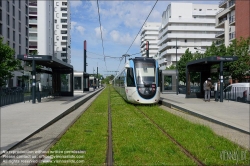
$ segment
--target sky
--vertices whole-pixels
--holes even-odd
[[[140,30],[153,7],[156,1],[152,0],[139,0],[135,1],[129,0],[122,1],[100,0],[98,1],[99,7],[100,19],[99,21],[98,9],[96,0],[70,0],[71,20],[71,65],[73,65],[75,71],[83,71],[83,44],[85,39],[87,42],[87,73],[96,73],[98,68],[98,73],[103,75],[105,77],[109,75],[114,75],[123,68],[126,59],[122,59],[122,55],[127,54],[131,55],[132,58],[140,56]],[[146,22],[161,22],[161,18],[163,11],[165,11],[168,5],[172,1],[163,0],[159,0],[156,4],[152,12]],[[180,2],[203,3],[210,4],[219,4],[219,1],[215,0],[200,1],[177,1]]]

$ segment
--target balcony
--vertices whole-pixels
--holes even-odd
[[[29,20],[29,24],[37,24],[37,20]]]
[[[230,16],[229,18],[229,22],[230,26],[236,25],[235,24],[235,16]]]
[[[215,43],[216,46],[220,46],[220,45],[224,44],[224,38],[220,40],[217,40]]]
[[[67,19],[61,19],[61,23],[67,23]]]
[[[29,36],[29,40],[32,41],[37,41],[37,37],[33,36]]]
[[[227,19],[227,17],[223,17],[225,18],[219,19],[218,25],[216,25],[216,28],[224,28],[224,24]]]
[[[229,0],[229,8],[232,9],[230,10],[235,9],[235,0],[231,0],[230,2]]]
[[[230,34],[229,32],[229,40],[231,40],[235,39],[235,32],[231,32]]]
[[[37,7],[37,2],[29,2],[29,6],[32,7]]]
[[[67,11],[67,8],[63,8],[62,6],[61,11]]]
[[[29,15],[37,15],[37,11],[29,11]]]
[[[215,35],[215,38],[219,38],[224,36],[225,32],[224,31],[220,31],[216,33],[218,34]]]
[[[37,28],[29,28],[29,32],[37,32]]]
[[[219,8],[226,8],[227,0],[221,0],[219,3]]]

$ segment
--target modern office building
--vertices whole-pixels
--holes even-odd
[[[159,28],[161,24],[162,23],[152,22],[146,22],[143,27],[141,33],[141,53],[143,57],[146,57],[146,43],[148,40],[149,44],[149,57],[156,57],[156,56],[158,52],[158,40]]]
[[[211,46],[212,42],[216,40],[215,35],[222,29],[215,29],[215,18],[216,14],[219,10],[218,5],[204,4],[180,3],[170,3],[167,7],[167,9],[163,12],[161,26],[159,30],[159,42],[158,42],[160,57],[158,61],[161,69],[165,70],[164,69],[172,65],[176,65],[176,63],[185,52],[188,47],[191,52],[204,52],[207,47]]]
[[[1,0],[0,3],[0,36],[3,37],[3,41],[4,43],[8,43],[9,46],[15,50],[15,57],[19,54],[28,54],[29,44],[28,38],[29,36],[29,32],[28,34],[29,29],[28,16],[29,12],[28,5],[28,0]],[[8,80],[7,81],[7,86],[9,87],[22,86],[22,78],[23,74],[22,71],[16,71],[13,73],[14,77]]]
[[[70,1],[66,0],[55,0],[54,3],[55,12],[54,15],[54,21],[55,35],[54,33],[55,39],[54,41],[55,45],[55,54],[57,58],[64,61],[64,62],[71,63],[71,48],[70,50],[71,40],[70,31],[71,27],[70,13]]]
[[[250,1],[240,0],[234,1],[236,0],[221,0],[218,7],[223,8],[217,13],[216,18],[216,27],[218,28],[222,28],[224,29],[221,33],[216,36],[218,38],[217,45],[224,44],[226,45],[224,46],[228,46],[234,38],[240,39],[241,37],[246,38],[250,37],[250,15],[249,17],[250,9]]]

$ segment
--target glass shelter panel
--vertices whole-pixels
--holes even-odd
[[[81,90],[82,88],[82,77],[74,77],[74,90]]]
[[[71,85],[70,82],[70,78],[71,74],[60,74],[61,84],[61,92],[70,92]]]

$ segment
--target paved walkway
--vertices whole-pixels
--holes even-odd
[[[167,93],[160,94],[163,104],[164,105],[178,109],[188,112],[217,123],[221,123],[232,128],[236,128],[237,130],[245,132],[249,134],[250,130],[250,106],[249,104],[232,101],[225,100],[222,102],[215,102],[214,99],[211,99],[210,102],[204,102],[203,99],[195,98],[185,98],[185,94],[179,94],[179,95]]]
[[[0,119],[1,128],[0,126],[1,131],[0,136],[1,136],[0,143],[1,147],[0,151],[2,155],[4,150],[7,150],[11,148],[21,141],[33,134],[35,132],[37,132],[42,128],[50,124],[54,121],[60,117],[60,115],[64,114],[73,110],[75,106],[80,104],[82,102],[88,97],[93,95],[100,90],[95,90],[97,91],[83,92],[79,91],[75,91],[73,97],[66,97],[44,98],[42,99],[41,103],[32,104],[32,102],[20,103],[4,106],[0,108]]]

